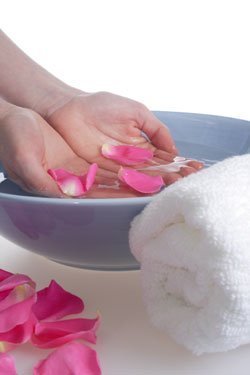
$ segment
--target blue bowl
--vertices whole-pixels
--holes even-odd
[[[125,270],[138,268],[138,264],[130,252],[128,241],[128,233],[131,220],[151,201],[152,197],[100,199],[62,199],[31,196],[27,194],[6,178],[0,185],[0,235],[24,248],[60,263],[76,267],[107,270]],[[238,155],[250,152],[250,122],[237,119],[208,115],[166,112],[155,112],[158,118],[167,124],[175,140],[181,155],[204,161],[205,165],[209,166],[232,155]]]

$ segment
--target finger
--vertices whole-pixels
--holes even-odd
[[[156,149],[154,153],[154,156],[157,158],[161,159],[161,160],[169,162],[173,162],[175,157],[176,157],[176,155],[172,153],[167,152],[162,150]]]
[[[141,124],[140,128],[149,138],[153,145],[160,149],[174,154],[178,154],[178,152],[173,139],[167,127],[159,120],[154,116],[152,112],[145,110],[141,116]]]
[[[116,179],[117,175],[117,173],[113,172],[112,171],[101,168],[101,169],[99,168],[97,172],[97,175],[104,178],[115,179]]]
[[[95,183],[98,185],[100,185],[107,188],[118,188],[118,184],[119,184],[118,178],[110,178],[96,175],[95,179]]]
[[[154,157],[152,160],[151,165],[154,165],[155,163],[158,164],[162,164],[164,165],[169,164],[173,162],[173,159],[172,161],[164,160],[160,158]]]
[[[29,162],[22,161],[22,165],[18,169],[18,173],[16,173],[18,177],[22,182],[22,188],[31,193],[43,196],[54,197],[62,197],[63,195],[55,182],[49,175],[47,172],[38,161],[29,159]]]
[[[186,164],[189,166],[197,170],[201,169],[204,167],[204,163],[202,162],[201,162],[194,160],[195,161],[190,161]]]
[[[138,129],[137,124],[135,121],[128,121],[125,123],[121,122],[121,123],[110,124],[102,129],[102,131],[106,136],[110,138],[111,141],[117,141],[118,143],[136,145],[145,142],[145,137],[142,136],[142,133],[140,129]]]
[[[167,172],[160,170],[151,170],[143,169],[138,171],[152,176],[162,176],[163,179],[166,185],[169,185],[183,177],[179,173],[173,172]]]
[[[181,167],[179,173],[182,177],[185,177],[198,171],[197,170],[197,169],[191,167],[185,166],[186,167]]]
[[[169,173],[162,176],[164,181],[167,186],[170,185],[175,182],[181,179],[183,177],[180,174],[172,172],[173,173]]]
[[[73,174],[80,176],[86,174],[87,171],[90,165],[91,164],[95,162],[95,160],[92,160],[92,163],[88,163],[84,159],[77,156],[74,156],[74,157],[68,160],[62,164],[53,167],[53,169],[60,168],[62,168],[72,173]],[[100,168],[98,168],[97,172],[97,176],[98,176],[109,179],[116,179],[117,175],[117,173],[111,171],[111,170]],[[96,161],[99,167],[100,167],[99,159]],[[116,167],[119,171],[119,166],[117,167],[116,165]],[[106,160],[103,161],[106,162]]]

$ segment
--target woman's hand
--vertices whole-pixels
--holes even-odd
[[[100,92],[93,94],[81,94],[75,95],[63,105],[57,107],[56,102],[48,111],[48,115],[46,119],[51,126],[59,133],[77,155],[90,163],[96,162],[101,167],[109,171],[117,172],[120,166],[116,163],[103,157],[101,153],[102,145],[106,143],[119,144],[127,144],[150,148],[154,149],[154,161],[161,163],[169,163],[173,160],[177,152],[172,138],[167,127],[163,124],[143,105],[135,101],[116,95],[104,92]],[[191,162],[188,167],[182,169],[177,173],[169,172],[164,174],[165,183],[169,184],[186,175],[194,172],[201,167],[201,163]],[[142,134],[142,131],[150,139],[149,143]]]
[[[54,180],[48,175],[47,170],[57,168],[63,168],[70,171],[75,174],[80,175],[85,174],[89,166],[88,162],[76,155],[60,135],[39,115],[33,111],[8,104],[6,110],[0,112],[0,159],[10,179],[16,183],[22,188],[27,191],[35,194],[53,197],[62,197],[64,196],[57,186]],[[114,185],[117,178],[115,173],[106,171],[99,168],[96,178],[96,182],[92,189],[85,195],[89,197],[122,197],[135,196],[137,194],[124,187],[118,190],[111,188],[99,188],[98,184],[109,186]]]
[[[61,142],[54,142],[53,137],[49,141],[49,132],[54,134],[54,130],[50,128],[45,132],[44,125],[45,121],[38,115],[32,111],[11,105],[8,105],[8,109],[0,116],[0,159],[7,173],[9,178],[15,182],[24,189],[30,192],[35,192],[42,195],[57,196],[61,195],[59,190],[47,173],[48,165],[48,158],[52,159],[52,147],[55,147],[55,157],[58,155]],[[45,144],[45,133],[46,133],[47,144]]]

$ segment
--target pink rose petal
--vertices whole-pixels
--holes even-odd
[[[62,192],[68,196],[77,197],[84,195],[90,189],[94,182],[96,174],[98,167],[96,163],[93,163],[89,168],[87,172],[84,176],[78,176],[63,169],[49,169],[48,172],[50,175],[57,183]]]
[[[54,179],[63,193],[69,196],[77,197],[85,194],[85,190],[80,178],[79,177],[61,169],[53,170],[49,169],[48,172]],[[65,176],[61,177],[64,173],[62,173],[65,172]]]
[[[33,337],[32,338],[32,344],[40,348],[53,348],[59,346],[76,339],[83,339],[91,343],[96,343],[96,331],[99,325],[100,320],[99,318],[93,319],[85,319],[80,318],[76,319],[72,319],[60,321],[52,322],[40,322],[36,324]]]
[[[1,332],[0,335],[0,340],[4,343],[21,344],[25,343],[29,341],[33,333],[36,322],[37,324],[37,320],[35,317],[33,313],[31,313],[27,321],[23,324],[17,325],[12,329],[6,332]]]
[[[34,288],[35,288],[35,284],[28,276],[21,274],[12,274],[12,275],[6,278],[2,281],[0,283],[0,292],[13,289],[14,288],[17,286],[25,284],[29,284]]]
[[[95,180],[96,172],[97,174],[98,167],[96,163],[93,163],[89,168],[87,173],[84,177],[86,189],[88,191],[92,186]]]
[[[0,282],[7,278],[8,277],[12,275],[13,275],[13,274],[9,272],[2,269],[0,269]]]
[[[0,270],[0,352],[5,354],[0,354],[0,375],[17,375],[13,358],[4,353],[14,348],[16,345],[24,343],[30,340],[36,347],[45,348],[50,348],[63,345],[60,349],[50,354],[47,359],[40,361],[34,369],[34,375],[41,375],[61,374],[66,375],[97,375],[101,374],[96,352],[90,348],[77,342],[71,341],[77,339],[82,339],[92,343],[96,343],[96,331],[99,325],[100,318],[92,319],[73,319],[58,321],[48,321],[38,322],[38,319],[58,319],[70,314],[78,313],[82,311],[84,307],[83,301],[78,297],[66,291],[52,279],[50,285],[37,293],[35,291],[35,283],[28,277],[24,275],[14,275],[4,270]],[[91,186],[94,180],[97,167],[93,166],[89,171],[87,176],[82,177],[86,186]]]
[[[2,269],[0,269],[0,287],[2,283],[2,282],[6,279],[13,275],[13,274]],[[11,289],[6,288],[5,286],[4,289],[3,287],[1,291],[0,289],[0,301],[6,298],[6,296],[10,293]],[[5,284],[4,282],[3,285]]]
[[[125,168],[121,167],[118,174],[119,179],[135,190],[142,193],[149,194],[158,192],[165,185],[162,177],[160,176],[151,176],[137,171],[133,169]]]
[[[128,145],[118,145],[116,146],[108,144],[104,144],[102,147],[102,155],[105,157],[113,160],[124,165],[134,165],[138,164],[143,163],[152,159],[153,157],[153,151],[146,149],[134,146]]]
[[[53,352],[45,359],[39,362],[34,368],[33,375],[52,375],[50,374],[59,375],[101,375],[101,372],[96,352],[89,347],[84,345],[77,342],[71,342],[61,347]]]
[[[22,275],[13,275],[6,279],[0,283],[0,289],[3,293],[9,291],[5,298],[0,300],[0,335],[5,332],[11,330],[18,325],[23,324],[29,319],[32,306],[36,300],[36,296],[35,292],[34,283],[31,279]],[[14,288],[11,290],[10,288]],[[1,341],[1,335],[0,338]]]
[[[55,181],[62,180],[60,179],[70,178],[72,175],[73,174],[63,169],[49,169],[48,172]]]
[[[14,359],[11,355],[7,354],[0,354],[0,374],[3,375],[17,375],[17,371],[16,371]]]
[[[10,343],[8,342],[0,341],[0,353],[5,353],[10,351],[14,349],[17,345],[17,344]]]
[[[79,313],[83,311],[84,307],[83,301],[78,297],[64,290],[56,281],[52,280],[49,286],[37,292],[37,301],[33,307],[33,311],[36,316],[38,320],[48,319],[52,320],[56,320],[70,314],[74,314]]]
[[[1,292],[0,293],[0,301],[2,301],[4,299],[10,294],[11,290],[6,290]]]

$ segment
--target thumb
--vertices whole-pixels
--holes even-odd
[[[167,126],[160,121],[151,111],[145,109],[142,119],[141,123],[140,128],[147,136],[155,147],[159,149],[163,150],[172,154],[178,154],[178,151],[176,147],[173,139]]]

